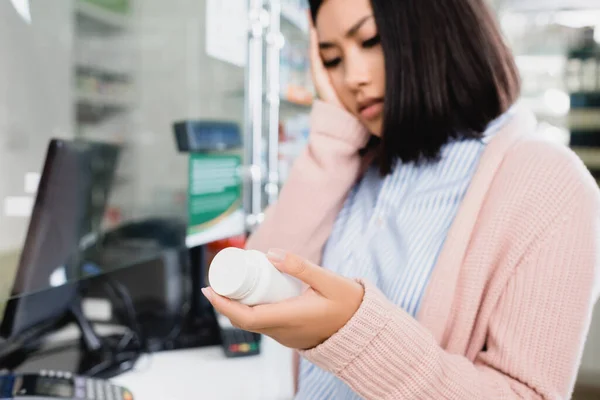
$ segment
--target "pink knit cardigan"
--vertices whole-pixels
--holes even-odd
[[[336,375],[366,399],[565,399],[571,396],[598,289],[599,224],[600,198],[597,185],[582,163],[567,147],[549,142],[536,133],[536,120],[529,111],[519,108],[516,114],[491,141],[486,149],[437,262],[416,320],[386,298],[376,287],[366,282],[363,302],[353,318],[338,332],[320,346],[301,353],[310,361]],[[331,105],[317,101],[312,112],[312,130],[307,148],[297,160],[277,204],[268,210],[264,222],[249,240],[248,247],[265,251],[271,247],[284,248],[319,263],[323,247],[346,196],[364,168],[358,149],[367,143],[368,134],[351,115]]]

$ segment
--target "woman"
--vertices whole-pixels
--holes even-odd
[[[264,223],[250,239],[248,246],[268,252],[273,265],[307,283],[310,287],[302,296],[279,304],[246,307],[204,289],[214,307],[244,329],[264,333],[301,353],[298,399],[463,399],[570,398],[597,293],[599,188],[576,156],[568,148],[546,141],[536,133],[534,116],[516,103],[520,84],[513,59],[484,0],[315,0],[311,3],[313,75],[320,99],[312,111],[312,131],[307,149],[298,159],[277,204],[268,210]]]

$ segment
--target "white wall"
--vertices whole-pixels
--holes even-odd
[[[32,23],[28,24],[17,13],[9,0],[1,0],[0,6],[0,208],[0,253],[20,247],[24,238],[29,218],[6,217],[3,213],[4,196],[19,196],[24,194],[24,175],[28,172],[37,172],[41,169],[48,140],[52,137],[71,137],[73,133],[73,114],[71,93],[72,0],[30,0]]]

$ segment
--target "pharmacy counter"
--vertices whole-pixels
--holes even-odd
[[[212,400],[255,400],[283,400],[293,398],[292,352],[270,339],[265,337],[262,342],[262,350],[260,355],[252,357],[233,359],[225,358],[220,347],[214,347],[156,353],[141,357],[134,370],[112,379],[114,383],[125,386],[132,391],[135,400],[187,400],[191,399]]]

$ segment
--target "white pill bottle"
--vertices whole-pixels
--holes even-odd
[[[208,276],[210,285],[215,292],[220,295],[250,306],[280,302],[300,295],[303,289],[302,283],[296,279],[277,270],[269,261],[265,254],[259,251],[242,249],[230,247],[222,250],[216,255],[211,263]]]

